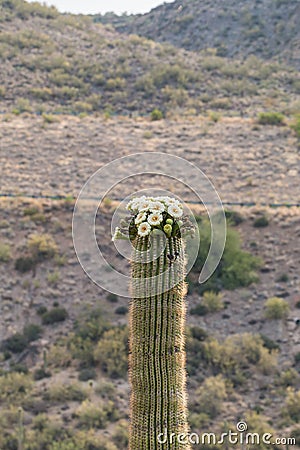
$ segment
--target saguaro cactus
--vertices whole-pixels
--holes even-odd
[[[131,268],[131,290],[132,298],[130,306],[130,341],[129,372],[131,387],[130,418],[129,450],[189,450],[188,438],[184,327],[185,323],[185,301],[186,285],[184,280],[185,270],[185,258],[182,231],[188,228],[187,219],[183,217],[183,208],[177,200],[167,197],[142,197],[129,202],[128,207],[132,214],[129,223],[129,236],[133,245]],[[114,238],[121,237],[124,230],[117,228]]]

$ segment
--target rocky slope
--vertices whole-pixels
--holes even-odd
[[[161,42],[168,42],[178,47],[194,51],[204,50],[210,48],[215,48],[218,55],[239,58],[244,58],[250,55],[255,55],[260,58],[265,59],[275,58],[295,67],[300,68],[300,6],[298,0],[258,0],[254,1],[226,0],[187,0],[183,1],[177,0],[171,3],[166,3],[153,9],[149,13],[141,15],[119,16],[112,14],[95,16],[95,20],[104,23],[110,23],[119,31],[127,34],[134,33]]]

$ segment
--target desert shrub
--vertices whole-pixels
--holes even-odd
[[[258,116],[257,122],[262,125],[282,125],[284,122],[284,117],[281,113],[275,112],[267,112],[263,113],[260,113]]]
[[[72,437],[66,437],[58,442],[48,441],[51,442],[49,449],[46,450],[98,450],[120,450],[120,448],[116,446],[112,443],[110,438],[106,438],[102,435],[100,440],[96,430],[91,429],[89,430],[80,430],[76,431]],[[37,450],[42,450],[41,448]]]
[[[115,421],[118,417],[117,409],[112,401],[97,401],[97,405],[95,405],[88,400],[86,400],[76,409],[76,415],[78,418],[79,426],[89,429],[93,429],[98,428],[103,429],[108,421]]]
[[[30,103],[29,99],[23,98],[19,98],[16,102],[16,103],[12,111],[16,115],[27,112],[32,112],[32,107]]]
[[[125,420],[121,420],[115,427],[112,437],[113,442],[117,445],[120,450],[126,450],[128,446],[129,439],[128,438],[128,425],[126,421]]]
[[[53,95],[53,90],[47,87],[43,87],[41,88],[31,88],[30,90],[30,94],[31,92],[32,96],[40,100],[47,101],[51,99]],[[44,114],[43,115],[44,117]]]
[[[300,378],[299,374],[296,369],[292,368],[290,368],[280,373],[280,376],[278,380],[278,384],[285,387],[292,386],[296,386],[298,383]]]
[[[26,255],[24,256],[18,257],[15,262],[15,269],[20,272],[23,273],[27,272],[34,269],[36,266],[36,260],[31,256]]]
[[[67,401],[75,401],[80,402],[84,401],[87,397],[87,391],[78,384],[74,383],[75,384],[60,384],[62,385],[57,384],[50,386],[48,390],[44,394],[44,399],[48,401],[61,403]]]
[[[227,337],[224,342],[220,343],[215,338],[210,338],[203,343],[204,351],[204,359],[218,372],[222,373],[230,378],[235,383],[238,379],[242,379],[244,374],[251,370],[256,369],[265,374],[272,372],[277,366],[277,351],[269,351],[264,347],[263,342],[259,335],[255,335],[248,333],[243,333]]]
[[[75,321],[74,326],[75,335],[83,339],[88,339],[93,342],[97,342],[101,337],[105,331],[110,330],[111,326],[107,321],[107,319],[103,316],[103,312],[100,308],[96,308],[87,311],[80,317]]]
[[[36,340],[40,338],[42,334],[42,329],[39,325],[35,324],[29,324],[23,327],[23,335],[27,342],[31,342]]]
[[[71,337],[68,347],[70,353],[73,358],[79,361],[81,369],[87,369],[92,367],[96,364],[94,356],[94,347],[95,345],[92,340],[88,339],[84,339],[77,335]]]
[[[33,374],[33,379],[36,381],[46,378],[50,378],[52,374],[51,373],[50,371],[46,370],[43,368],[39,368],[35,370]]]
[[[53,258],[57,252],[57,246],[54,240],[50,235],[46,234],[33,234],[29,239],[27,245],[28,249],[34,260],[40,261]]]
[[[212,291],[205,291],[203,295],[203,300],[202,302],[203,306],[207,308],[207,311],[211,313],[219,311],[223,309],[224,308],[224,304],[222,300],[223,295],[220,293],[216,293]]]
[[[106,297],[109,302],[113,303],[117,303],[118,301],[118,296],[116,294],[112,293],[108,293]]]
[[[22,333],[15,333],[15,334],[11,336],[4,341],[2,345],[2,348],[7,351],[14,353],[19,353],[26,349],[28,344]]]
[[[56,270],[53,272],[49,272],[47,276],[47,281],[49,284],[50,285],[57,286],[58,282],[59,282],[60,276],[59,272]]]
[[[277,279],[278,282],[283,282],[285,283],[289,281],[289,278],[288,274],[284,273],[282,273]]]
[[[202,369],[207,362],[206,355],[206,350],[204,344],[200,339],[193,337],[191,333],[187,333],[186,341],[187,363],[187,370],[190,376],[193,376],[201,379],[202,373]]]
[[[214,418],[221,412],[222,408],[222,402],[227,398],[226,385],[225,381],[221,375],[206,378],[203,384],[197,389],[195,394],[196,398],[196,402],[193,406],[193,411],[197,413],[203,413],[207,414],[210,418]]]
[[[190,313],[192,315],[204,316],[205,315],[208,313],[208,310],[206,306],[202,303],[198,303],[195,307],[191,308]]]
[[[95,369],[93,368],[85,368],[80,371],[78,376],[78,380],[81,381],[86,382],[84,381],[94,380],[97,378],[97,374]]]
[[[284,416],[288,416],[292,421],[299,422],[300,420],[300,390],[296,391],[293,387],[288,387],[286,393],[287,391],[287,393],[284,406],[282,412]]]
[[[105,399],[115,400],[116,394],[116,388],[114,384],[112,382],[108,381],[100,381],[96,386],[95,390],[96,394]]]
[[[30,375],[22,373],[14,372],[10,372],[0,376],[0,402],[7,403],[11,405],[19,403],[23,399],[25,395],[31,391],[33,385]]]
[[[59,118],[56,115],[43,113],[42,116],[44,123],[49,123],[47,124],[55,123],[59,122]]]
[[[42,305],[38,307],[36,311],[37,314],[41,316],[48,311],[47,307],[43,305]]]
[[[274,320],[278,320],[283,319],[287,317],[289,312],[289,304],[283,299],[277,297],[273,297],[268,299],[265,303],[265,316],[267,319]]]
[[[128,332],[127,328],[121,327],[115,327],[105,332],[99,341],[95,350],[94,356],[96,361],[104,372],[109,376],[114,378],[119,377],[125,377],[127,373],[127,352]]]
[[[52,367],[57,368],[65,368],[70,366],[72,361],[72,355],[69,350],[65,345],[56,344],[51,346],[48,353],[47,354],[47,364]]]
[[[23,216],[35,216],[33,215],[37,214],[41,212],[41,209],[39,207],[35,206],[31,206],[24,208],[23,214],[25,215]]]
[[[68,314],[67,310],[63,307],[54,307],[54,308],[46,312],[41,316],[42,318],[42,323],[46,325],[65,321],[67,319],[68,315]]]
[[[128,307],[122,305],[120,306],[115,309],[115,313],[119,315],[126,315],[128,312]]]
[[[188,329],[188,330],[193,338],[197,339],[199,341],[204,341],[208,336],[207,332],[203,329],[197,326],[193,326]]]
[[[274,436],[275,435],[275,431],[270,425],[267,417],[254,411],[248,411],[245,415],[245,421],[247,424],[249,433],[257,433],[260,437],[268,433]],[[253,443],[248,449],[255,450],[266,450],[270,448],[270,445],[265,444],[262,442],[257,443]]]
[[[192,271],[188,276],[188,280],[192,289],[197,288],[200,293],[207,291],[213,291],[217,292],[223,289],[234,289],[238,287],[247,286],[253,282],[257,281],[258,277],[256,271],[262,264],[260,259],[243,250],[242,251],[240,237],[237,231],[228,225],[227,230],[226,242],[225,247],[220,263],[214,273],[207,282],[200,285],[198,283],[198,277],[207,257],[211,242],[211,233],[210,224],[208,220],[204,218],[198,217],[197,221],[199,225],[199,229],[201,241],[199,252]]]
[[[294,360],[296,364],[300,362],[300,352],[297,352],[294,356]]]
[[[213,111],[210,111],[209,114],[209,118],[212,122],[216,123],[220,121],[221,117],[221,114],[217,112]]]
[[[254,220],[253,225],[254,227],[259,228],[265,227],[269,225],[269,221],[267,217],[265,216],[260,216]]]
[[[57,9],[53,6],[47,6],[38,2],[26,3],[28,2],[15,2],[14,4],[17,17],[24,19],[28,19],[36,16],[47,19],[53,19],[58,17],[59,13]]]
[[[16,372],[26,374],[30,373],[28,367],[24,364],[18,363],[16,364],[11,364],[10,367],[10,371],[12,372]]]
[[[300,114],[296,115],[295,118],[294,122],[291,126],[291,127],[294,131],[298,139],[300,139]]]
[[[279,348],[279,344],[274,341],[265,335],[261,334],[259,335],[262,341],[263,345],[263,346],[269,350],[278,350]]]
[[[228,220],[229,225],[237,226],[238,225],[244,221],[244,219],[243,217],[239,212],[231,210],[225,210],[225,215],[227,222]]]
[[[118,77],[114,78],[111,78],[106,81],[106,88],[109,90],[113,91],[117,89],[123,89],[126,85],[126,80],[122,78]]]
[[[300,427],[296,427],[298,428],[293,429],[290,434],[290,438],[295,439],[296,445],[297,446],[299,447],[300,445]]]
[[[10,260],[11,256],[11,249],[9,244],[4,243],[0,243],[0,262],[7,262]]]
[[[160,110],[156,108],[152,110],[151,115],[151,117],[150,115],[152,121],[155,121],[163,119],[163,114],[161,110],[160,112]]]

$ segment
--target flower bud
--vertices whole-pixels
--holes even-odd
[[[170,224],[166,224],[164,227],[164,231],[168,237],[171,236],[172,230],[172,226]]]

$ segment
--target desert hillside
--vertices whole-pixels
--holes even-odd
[[[221,57],[213,45],[203,52],[182,49],[132,34],[118,33],[111,24],[103,25],[86,16],[62,15],[55,10],[18,0],[0,1],[0,55],[2,62],[0,69],[0,112],[17,114],[29,112],[40,114],[65,113],[76,115],[97,112],[108,114],[146,115],[158,108],[164,116],[172,113],[192,115],[217,111],[233,116],[254,116],[259,112],[271,109],[288,115],[297,112],[299,105],[299,75],[297,69],[272,59],[266,59],[251,52],[233,59]]]
[[[243,59],[252,54],[263,59],[276,59],[299,69],[300,65],[300,6],[298,0],[260,0],[254,1],[248,0],[241,2],[237,0],[187,0],[183,1],[177,0],[170,3],[165,3],[153,9],[148,14],[128,15],[117,16],[111,13],[93,16],[95,20],[107,24],[111,23],[117,31],[128,34],[133,33],[161,42],[168,42],[178,47],[193,51],[206,50],[210,48],[215,48],[219,56],[223,56]]]

